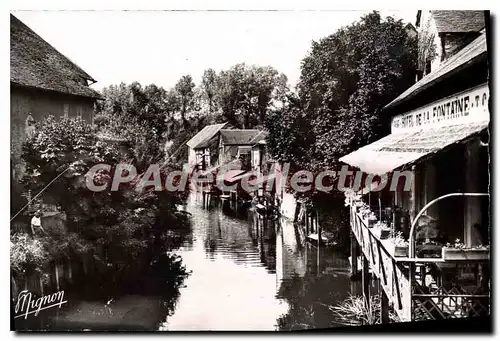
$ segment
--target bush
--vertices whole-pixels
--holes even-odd
[[[355,296],[351,295],[351,296],[338,305],[330,307],[330,310],[335,314],[335,318],[339,323],[347,325],[371,325],[380,323],[380,295],[373,295],[369,306],[363,296]],[[389,319],[393,322],[399,322],[399,317],[395,314],[390,312]]]
[[[10,257],[11,269],[16,276],[29,272],[35,272],[42,273],[43,269],[49,261],[49,255],[43,243],[39,240],[31,238],[27,233],[16,233],[10,236]]]

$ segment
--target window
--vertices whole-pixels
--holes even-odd
[[[78,105],[76,108],[76,114],[78,118],[82,118],[82,109],[81,105]]]
[[[63,116],[64,118],[68,118],[69,116],[69,104],[64,104],[63,111]]]

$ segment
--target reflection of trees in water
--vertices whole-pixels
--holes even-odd
[[[245,216],[246,219],[235,217],[234,210],[230,215],[220,206],[208,211],[201,211],[196,213],[194,224],[198,224],[197,227],[199,229],[207,257],[213,259],[218,255],[234,260],[237,263],[250,263],[258,260],[272,273],[275,269],[275,232],[273,223],[267,223],[265,228],[261,221],[258,226],[253,220],[253,216]]]
[[[295,276],[291,279],[283,282],[278,293],[278,297],[287,299],[290,308],[288,312],[277,319],[279,330],[286,330],[309,329],[337,327],[341,325],[334,322],[334,315],[328,307],[334,305],[343,300],[347,294],[345,288],[335,288],[339,286],[348,287],[348,279],[339,283],[333,283],[330,274],[322,274],[317,277],[311,276],[301,277]]]
[[[317,248],[308,248],[307,266],[307,270],[305,275],[301,277],[295,274],[283,280],[276,296],[286,300],[289,304],[289,311],[277,319],[279,330],[289,330],[323,328],[338,327],[340,325],[334,321],[334,315],[329,307],[337,304],[343,300],[348,296],[350,288],[350,283],[347,270],[348,266],[347,261],[327,248],[320,249],[320,260],[318,269],[317,254]]]
[[[179,290],[188,275],[180,257],[170,254],[162,254],[155,258],[150,266],[138,264],[127,272],[126,276],[115,277],[118,282],[106,281],[98,274],[87,277],[85,281],[64,287],[64,297],[67,302],[61,309],[56,308],[44,310],[39,316],[30,315],[28,319],[18,319],[19,323],[17,329],[64,331],[69,330],[104,330],[108,331],[123,330],[157,330],[159,325],[169,316],[173,314],[175,306],[180,294]],[[102,282],[108,284],[103,286]]]

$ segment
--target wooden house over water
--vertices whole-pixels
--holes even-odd
[[[219,164],[224,164],[235,159],[242,159],[246,170],[250,170],[251,159],[250,159],[253,142],[251,141],[261,132],[256,129],[223,129],[220,131],[219,150]]]
[[[225,127],[228,127],[228,123],[221,123],[219,124],[207,125],[186,143],[189,149],[188,154],[188,162],[190,169],[202,170],[206,170],[212,167],[213,164],[217,163],[217,155],[220,131]],[[215,158],[210,156],[215,155]]]

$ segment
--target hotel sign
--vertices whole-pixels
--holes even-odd
[[[391,124],[391,133],[395,133],[407,131],[425,129],[423,128],[463,123],[472,122],[489,121],[489,112],[488,107],[489,89],[487,83],[443,99],[404,114],[393,117]]]

